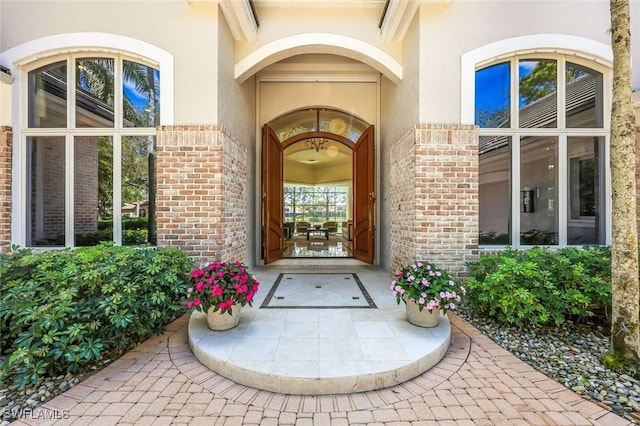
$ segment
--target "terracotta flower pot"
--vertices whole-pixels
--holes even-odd
[[[238,325],[240,318],[240,314],[242,306],[239,304],[234,304],[231,308],[231,314],[226,312],[222,313],[220,310],[214,311],[212,306],[207,312],[207,322],[209,330],[217,331],[221,331],[230,329]]]
[[[430,311],[424,307],[420,312],[418,304],[410,301],[405,300],[405,305],[407,313],[407,318],[410,323],[419,327],[423,327],[428,328],[435,327],[439,324],[440,320],[440,308],[435,308]]]

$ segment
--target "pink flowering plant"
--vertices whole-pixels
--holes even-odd
[[[206,313],[211,306],[216,311],[232,314],[231,307],[236,303],[243,306],[247,304],[251,305],[254,297],[259,287],[259,281],[251,274],[243,263],[237,261],[232,263],[222,262],[211,263],[202,268],[196,268],[189,273],[193,284],[187,289],[187,308],[193,310],[200,310]]]
[[[450,275],[447,271],[443,270],[428,262],[417,262],[404,268],[391,283],[391,290],[398,303],[402,300],[406,303],[414,303],[418,305],[420,311],[426,309],[431,312],[434,308],[439,308],[444,312],[457,309],[466,291],[456,278]]]

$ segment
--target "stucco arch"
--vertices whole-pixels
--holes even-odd
[[[397,84],[402,80],[402,65],[382,50],[360,40],[340,35],[323,33],[309,33],[296,35],[273,41],[259,48],[239,61],[235,67],[235,79],[241,84],[257,72],[266,67],[279,61],[295,55],[312,53],[331,54],[349,57],[369,65]]]

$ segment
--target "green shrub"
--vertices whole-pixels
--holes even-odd
[[[569,247],[555,251],[538,247],[521,251],[509,249],[502,252],[483,255],[479,261],[467,264],[470,278],[466,282],[468,290],[468,305],[475,311],[496,318],[502,322],[519,326],[553,324],[560,325],[567,319],[582,321],[588,318],[606,319],[611,305],[611,290],[610,277],[611,271],[610,248],[594,246],[581,249]]]
[[[189,271],[193,266],[191,259],[177,249],[144,249],[116,246],[108,243],[92,247],[35,253],[22,249],[0,256],[1,297],[0,320],[2,331],[0,338],[0,375],[3,380],[11,376],[19,387],[37,383],[43,376],[74,372],[87,367],[104,357],[117,354],[133,347],[153,334],[162,332],[165,324],[183,308]]]

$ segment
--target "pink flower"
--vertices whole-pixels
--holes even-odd
[[[224,272],[220,271],[219,271],[216,273],[216,277],[221,278],[225,277],[224,276]]]
[[[205,272],[201,269],[196,269],[192,271],[191,272],[190,274],[192,278],[196,279],[203,275],[204,273]]]
[[[193,302],[193,306],[199,306],[201,303],[201,299],[199,298],[194,298]]]
[[[222,302],[217,306],[221,309],[226,309],[231,307],[234,303],[233,299],[229,299],[227,300]]]
[[[201,292],[204,286],[204,282],[202,281],[198,281],[200,282],[197,282],[195,287],[197,292]]]
[[[220,286],[219,284],[215,284],[212,290],[212,296],[215,297],[220,296],[223,294],[223,290]]]

